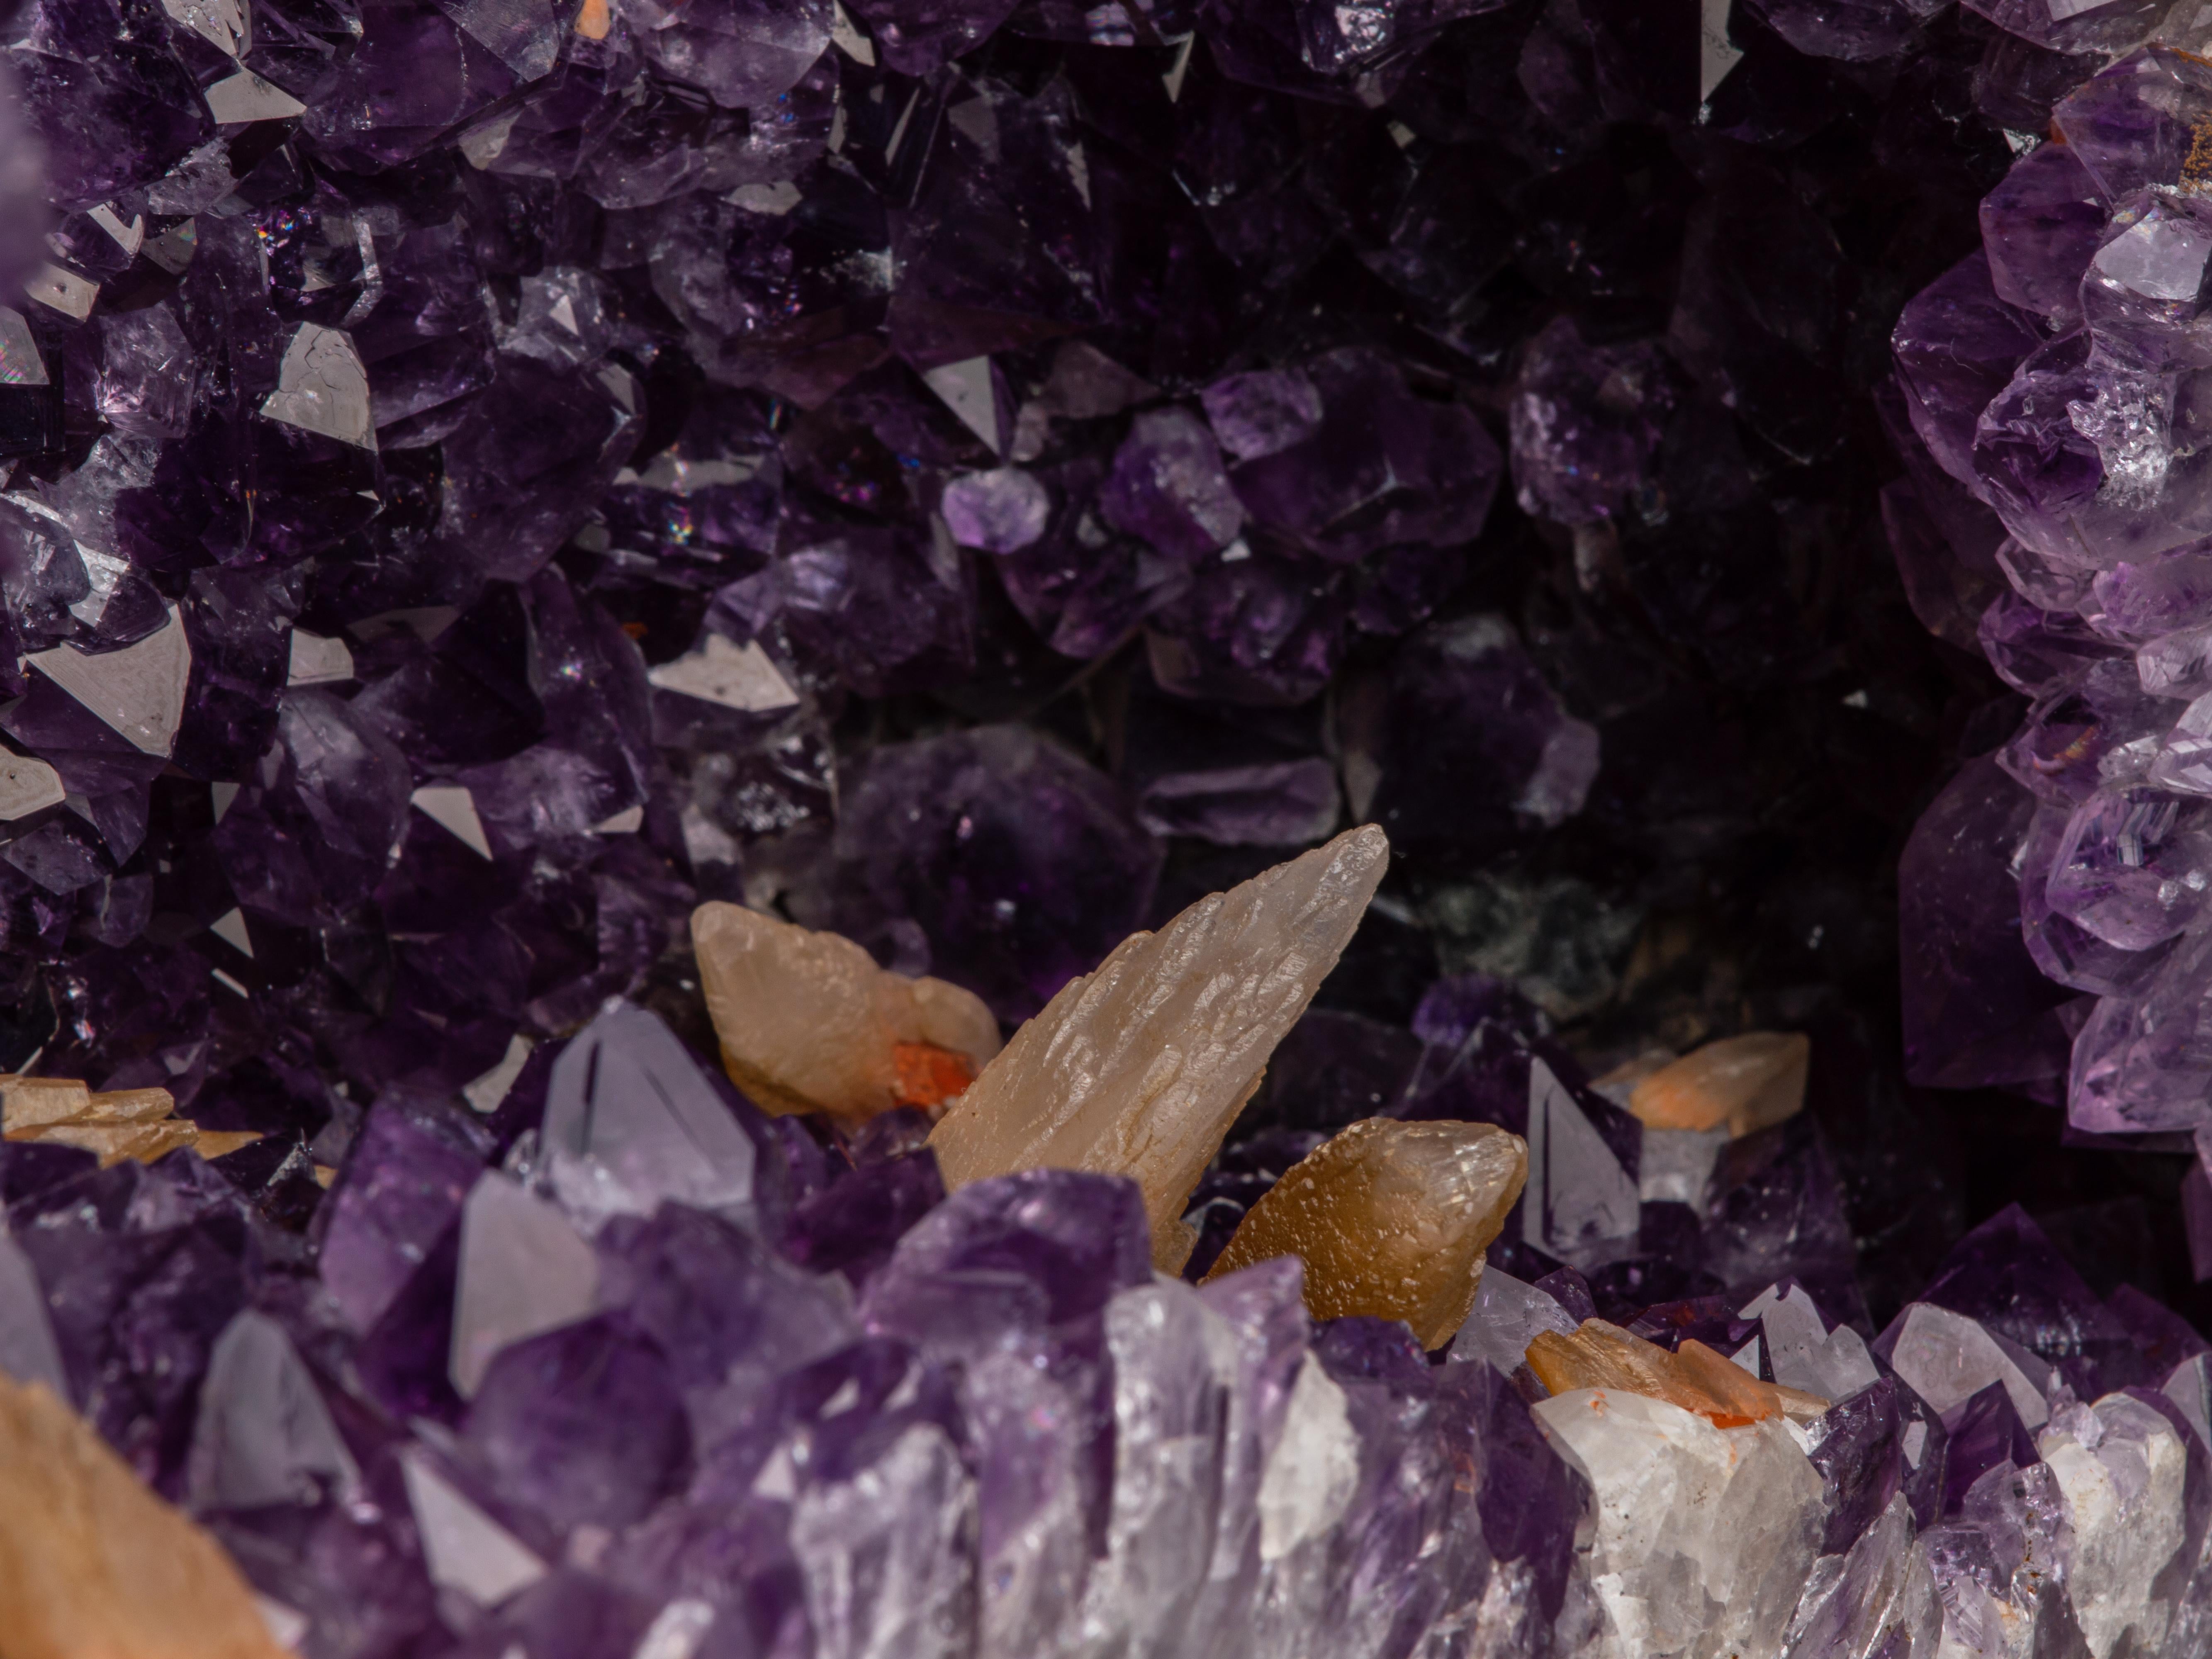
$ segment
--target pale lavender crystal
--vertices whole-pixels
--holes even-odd
[[[2091,259],[2078,289],[2084,319],[2100,350],[2129,365],[2163,370],[2199,369],[2212,363],[2212,321],[2203,301],[2208,258],[2212,258],[2212,210],[2193,199],[2143,191],[2116,204],[2111,227]]]
[[[1608,349],[1584,344],[1570,318],[1561,317],[1547,327],[1527,348],[1510,409],[1510,461],[1522,510],[1572,526],[1612,517],[1631,506],[1650,471],[1676,394],[1664,356],[1650,343]]]
[[[377,1322],[441,1237],[456,1226],[464,1201],[483,1164],[445,1118],[394,1102],[372,1111],[333,1191],[321,1258],[323,1279],[347,1317],[364,1332]]]
[[[1219,449],[1208,427],[1189,410],[1173,406],[1139,414],[1115,457],[1112,470],[1099,495],[1106,520],[1124,532],[1139,537],[1161,553],[1196,560],[1231,542],[1243,522],[1244,510],[1223,470]]]
[[[1998,597],[1980,618],[1976,641],[1996,672],[2015,689],[2033,696],[2046,696],[2077,683],[2083,670],[2115,654],[2113,646],[2074,614],[2040,609],[2010,592]]]
[[[632,25],[649,61],[671,80],[701,88],[726,108],[769,106],[796,85],[830,45],[832,15],[830,0],[751,0],[734,5],[709,6],[689,0],[626,0],[618,9]]]
[[[2069,1092],[2069,1120],[2078,1128],[2099,1133],[2195,1128],[2208,1121],[2205,1102],[2212,1089],[2212,935],[2186,937],[2138,989],[2101,999],[2074,1042]]]
[[[2100,630],[2114,638],[2127,641],[2151,641],[2212,613],[2212,549],[2192,545],[2174,550],[2144,564],[2122,563],[2096,574],[2091,586],[2094,601],[2088,608]]]
[[[2141,951],[2192,927],[2212,902],[2212,884],[2202,872],[2212,866],[2212,805],[2147,787],[2109,787],[2098,791],[2075,809],[2054,855],[2046,891],[2052,910],[2122,950]]]
[[[2081,278],[2105,233],[2106,212],[2095,184],[2069,144],[2043,144],[2021,157],[1980,205],[1980,224],[1993,289],[1999,299],[2064,325],[2079,317]]]
[[[1207,419],[1224,449],[1239,461],[1253,460],[1283,451],[1305,440],[1320,427],[1323,411],[1321,393],[1309,376],[1296,369],[1267,369],[1232,375],[1207,386],[1200,395]]]
[[[2112,945],[2053,908],[2049,891],[2053,866],[2074,814],[2064,808],[2045,805],[2038,809],[2021,850],[2019,872],[2022,936],[2038,967],[2056,983],[2100,995],[2122,994],[2142,987],[2167,952],[2163,947],[2143,951]]]
[[[1969,7],[2007,31],[2041,46],[2070,52],[2123,51],[2148,37],[2157,27],[2166,9],[2162,0],[2108,0],[2086,4],[2072,0],[2054,5],[2048,0],[1966,0]]]
[[[960,476],[946,484],[939,508],[956,540],[993,554],[1011,554],[1034,544],[1044,533],[1052,507],[1050,492],[1032,474],[1018,468],[1010,467]]]
[[[2052,118],[2071,152],[2097,183],[2106,203],[2116,203],[2148,186],[2188,184],[2196,131],[2212,112],[2212,71],[2198,56],[2162,46],[2154,46],[2131,54],[2085,82],[2054,108]],[[2034,0],[2007,0],[2026,10]]]
[[[1844,0],[1844,3],[1820,3],[1814,0],[1753,0],[1752,9],[1791,46],[1809,55],[1854,62],[1887,58],[1912,42],[1924,21],[1941,9],[1939,0]]]

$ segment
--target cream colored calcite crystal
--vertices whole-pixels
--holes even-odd
[[[191,1147],[207,1159],[222,1157],[262,1138],[257,1132],[205,1132],[190,1121],[173,1117],[174,1101],[167,1089],[150,1088],[94,1092],[82,1081],[13,1076],[0,1078],[0,1133],[8,1140],[64,1145],[94,1152],[104,1168],[127,1158],[149,1164],[180,1147]]]
[[[1443,1347],[1463,1324],[1476,1297],[1486,1248],[1498,1235],[1527,1179],[1527,1148],[1521,1138],[1494,1125],[1451,1121],[1415,1122],[1372,1118],[1353,1124],[1289,1170],[1248,1213],[1208,1275],[1212,1279],[1272,1258],[1295,1255],[1304,1261],[1305,1304],[1318,1320],[1357,1315],[1405,1321],[1425,1349]]]
[[[939,979],[912,978],[879,968],[863,947],[836,933],[810,930],[738,905],[717,902],[699,906],[690,925],[704,994],[730,1077],[755,1103],[773,1113],[823,1112],[849,1121],[865,1120],[901,1103],[933,1109],[962,1091],[1001,1047],[996,1018],[975,994]]]
[[[1635,1083],[1627,1107],[1649,1129],[1708,1132],[1723,1127],[1739,1137],[1785,1121],[1802,1109],[1808,1076],[1810,1042],[1802,1033],[1753,1032],[1710,1043],[1649,1073]]]
[[[0,1373],[0,1654],[6,1659],[283,1659],[243,1579],[214,1540],[146,1488],[93,1431],[41,1384],[18,1385]]]
[[[1040,1166],[1127,1175],[1142,1186],[1152,1230],[1156,1267],[1178,1272],[1195,1240],[1180,1218],[1187,1200],[1240,1109],[1256,1088],[1273,1049],[1299,1017],[1353,933],[1386,867],[1389,846],[1380,829],[1367,825],[1187,909],[1158,933],[1133,934],[1091,974],[1073,981],[1020,1030],[939,1123],[930,1139],[948,1187]]]

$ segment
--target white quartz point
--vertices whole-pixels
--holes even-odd
[[[1386,867],[1389,846],[1381,829],[1369,825],[1190,907],[1157,934],[1139,933],[1122,942],[1092,974],[1073,980],[1024,1026],[948,1110],[930,1139],[948,1187],[1030,1168],[1054,1167],[1130,1176],[1144,1188],[1158,1267],[1179,1272],[1194,1240],[1180,1219],[1190,1194],[1260,1079],[1273,1048],[1300,1016],[1356,928]]]
[[[1261,1560],[1270,1562],[1281,1559],[1306,1541],[1325,1536],[1342,1518],[1357,1491],[1359,1472],[1359,1439],[1351,1423],[1346,1396],[1316,1358],[1308,1355],[1293,1385],[1279,1439],[1270,1455],[1258,1496]]]
[[[1000,449],[999,413],[989,357],[979,356],[939,366],[925,372],[921,378],[946,407],[995,453]]]
[[[1615,1243],[1635,1237],[1640,1222],[1639,1189],[1574,1099],[1543,1060],[1531,1058],[1528,1081],[1528,1175],[1522,1206],[1524,1239],[1533,1245],[1570,1261],[1597,1261],[1611,1256]]]
[[[64,1402],[72,1399],[41,1287],[27,1257],[13,1240],[0,1231],[0,1373],[21,1384],[43,1383]]]
[[[1893,1370],[1939,1414],[1947,1414],[1993,1382],[2002,1382],[2024,1426],[2032,1431],[2040,1428],[2050,1416],[2043,1389],[2048,1376],[2032,1376],[2023,1362],[2036,1364],[2033,1357],[2002,1343],[1972,1318],[1927,1303],[1914,1303],[1907,1310],[1896,1342],[1887,1358]]]
[[[1923,1545],[1916,1540],[1909,1503],[1899,1492],[1844,1554],[1820,1559],[1794,1619],[1787,1650],[1792,1659],[1875,1659],[1886,1655],[1935,1657],[1942,1632],[1942,1610]]]
[[[424,786],[415,790],[410,799],[413,805],[462,842],[482,858],[490,859],[491,849],[470,791],[463,786]]]
[[[1474,1308],[1452,1345],[1449,1358],[1455,1363],[1486,1360],[1508,1376],[1524,1363],[1528,1346],[1539,1333],[1547,1330],[1571,1336],[1577,1329],[1577,1323],[1552,1296],[1504,1273],[1495,1266],[1485,1266]]]
[[[744,1220],[750,1214],[756,1160],[754,1144],[690,1054],[656,1015],[619,1001],[606,1007],[564,1048],[551,1071],[542,1136],[547,1167],[555,1194],[569,1215],[592,1231],[617,1214],[649,1216],[666,1200]]]
[[[269,119],[281,119],[304,113],[307,106],[292,95],[249,70],[240,69],[236,73],[208,87],[202,94],[217,125],[239,125]]]
[[[976,1492],[945,1430],[926,1421],[907,1428],[881,1456],[847,1480],[809,1486],[793,1505],[788,1536],[802,1578],[816,1655],[839,1659],[964,1659],[970,1651]]]
[[[2116,1652],[2160,1653],[2175,1607],[2158,1580],[2185,1541],[2186,1449],[2168,1420],[2152,1406],[2117,1392],[2098,1401],[2094,1407],[2071,1404],[2055,1414],[2037,1445],[2063,1493],[2073,1533],[2073,1552],[2066,1582],[2077,1622],[2094,1659],[2107,1659]]]
[[[1863,1340],[1847,1326],[1829,1333],[1810,1295],[1794,1283],[1786,1295],[1778,1294],[1778,1286],[1770,1286],[1740,1311],[1739,1317],[1760,1320],[1776,1382],[1838,1402],[1876,1382],[1879,1373]]]
[[[483,1607],[495,1606],[546,1576],[545,1562],[466,1498],[418,1453],[402,1457],[404,1481],[430,1579],[437,1587],[458,1591]]]
[[[451,1381],[463,1398],[473,1398],[493,1358],[503,1346],[586,1316],[594,1309],[599,1273],[593,1250],[556,1208],[530,1194],[501,1174],[486,1173],[472,1188],[463,1209],[457,1291],[449,1361]]]
[[[349,648],[343,640],[321,636],[295,629],[290,636],[288,685],[295,686],[338,683],[352,680],[356,672]]]
[[[249,1309],[235,1316],[217,1338],[202,1386],[188,1468],[189,1492],[194,1509],[247,1509],[317,1502],[323,1481],[349,1486],[358,1472],[316,1385],[283,1328],[266,1316]]]
[[[28,656],[27,663],[144,753],[164,757],[171,754],[184,709],[191,663],[191,647],[179,610],[173,605],[163,625],[144,638],[118,649],[93,655],[66,644]]]
[[[2212,1354],[2200,1354],[2181,1363],[2166,1379],[2161,1391],[2179,1409],[2209,1454],[2212,1452]]]
[[[1591,1484],[1594,1502],[1584,1524],[1589,1576],[1607,1628],[1595,1652],[1607,1659],[1656,1659],[1656,1656],[1775,1659],[1815,1559],[1823,1516],[1823,1480],[1779,1418],[1726,1430],[1664,1401],[1607,1390],[1577,1389],[1540,1401],[1531,1408],[1553,1445]]]
[[[228,56],[235,58],[246,49],[250,40],[250,23],[244,0],[161,0],[162,9],[172,20],[192,30]]]
[[[0,752],[0,820],[15,821],[62,802],[68,791],[52,766],[39,759]]]
[[[313,323],[301,323],[292,336],[278,368],[278,387],[264,400],[260,412],[270,419],[366,449],[376,448],[367,372],[350,338],[343,331]]]
[[[749,713],[767,713],[796,707],[801,699],[769,656],[754,641],[738,645],[719,633],[708,633],[701,646],[683,656],[649,669],[647,679],[656,688]]]
[[[6,307],[0,307],[0,386],[34,387],[51,385],[50,376],[24,314]]]

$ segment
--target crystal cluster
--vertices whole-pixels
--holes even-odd
[[[1889,526],[1923,618],[1941,634],[1977,646],[2025,702],[1928,810],[1906,850],[1903,872],[1907,1056],[1917,1079],[1946,1087],[1999,1085],[2064,1103],[2071,1126],[2088,1136],[2212,1131],[2204,1040],[2212,850],[2204,831],[2212,725],[2212,586],[2197,437],[2208,356],[2200,293],[2207,289],[2202,131],[2212,113],[2212,77],[2188,25],[2147,9],[2098,48],[2136,47],[2056,89],[2047,138],[2030,143],[1980,207],[1981,246],[1907,304],[1894,331],[1896,441],[1911,482]]]

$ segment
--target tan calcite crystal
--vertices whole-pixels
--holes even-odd
[[[861,945],[835,933],[809,930],[733,903],[704,903],[692,915],[691,931],[704,994],[730,1077],[751,1100],[770,1113],[825,1112],[848,1121],[865,1120],[901,1103],[933,1109],[962,1091],[1001,1047],[996,1019],[975,995],[939,979],[909,977],[881,969]]]
[[[1019,1031],[938,1125],[930,1139],[948,1186],[1043,1166],[1130,1176],[1144,1189],[1157,1267],[1179,1272],[1195,1240],[1181,1218],[1185,1204],[1237,1113],[1256,1088],[1273,1048],[1301,1014],[1352,934],[1388,863],[1389,842],[1380,829],[1367,825],[1187,909],[1156,934],[1139,933],[1123,941],[1093,973],[1073,981]]]
[[[1780,1416],[1807,1422],[1826,1412],[1830,1402],[1800,1390],[1765,1382],[1699,1341],[1686,1339],[1674,1352],[1601,1320],[1584,1321],[1573,1334],[1542,1331],[1529,1344],[1526,1361],[1540,1382],[1554,1395],[1582,1389],[1610,1389],[1662,1400],[1726,1428]]]
[[[104,1168],[127,1158],[149,1164],[180,1147],[191,1147],[206,1159],[222,1157],[263,1138],[255,1132],[210,1132],[173,1115],[174,1100],[167,1090],[154,1087],[94,1093],[82,1081],[9,1076],[0,1079],[0,1133],[6,1140],[65,1145],[95,1152]]]
[[[1724,1127],[1739,1137],[1784,1121],[1802,1108],[1808,1075],[1810,1043],[1802,1033],[1754,1032],[1710,1043],[1641,1079],[1630,1096],[1629,1110],[1650,1129],[1707,1131]]]
[[[283,1659],[238,1571],[215,1541],[145,1487],[87,1425],[40,1384],[18,1385],[0,1373],[0,1656],[7,1659]]]
[[[1528,1177],[1527,1148],[1522,1139],[1494,1125],[1452,1121],[1406,1123],[1371,1118],[1353,1124],[1289,1170],[1246,1216],[1210,1273],[1208,1279],[1284,1255],[1302,1258],[1306,1306],[1319,1320],[1356,1315],[1405,1321],[1425,1349],[1439,1349],[1457,1332],[1474,1303],[1487,1246],[1497,1238]]]

